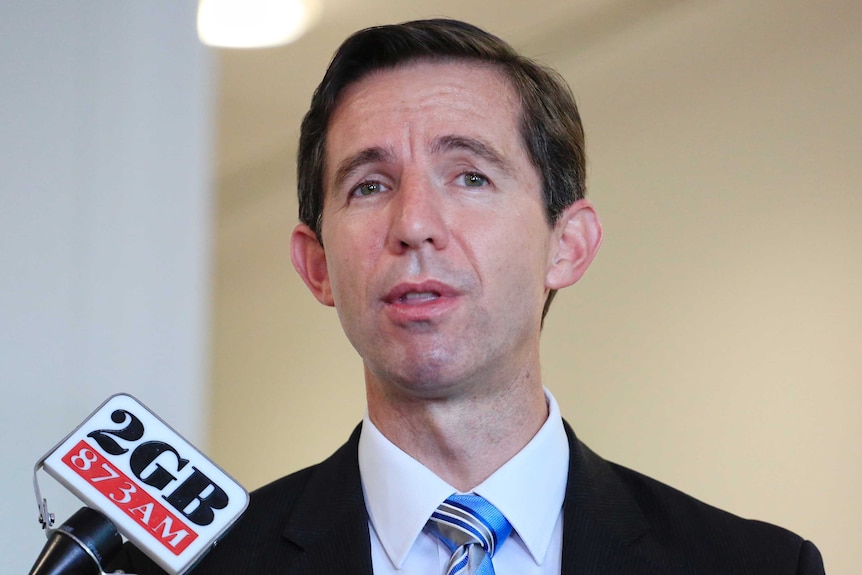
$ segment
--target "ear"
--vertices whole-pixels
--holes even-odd
[[[313,230],[304,224],[299,224],[294,228],[291,238],[291,260],[296,270],[316,299],[327,306],[334,306],[325,253],[324,249]]]
[[[602,228],[595,210],[591,203],[585,199],[581,199],[569,206],[559,217],[554,227],[551,256],[546,277],[546,288],[553,290],[558,290],[575,283],[583,276],[599,249],[602,238]]]

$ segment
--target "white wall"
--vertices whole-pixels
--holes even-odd
[[[0,249],[0,510],[0,572],[17,573],[28,571],[45,540],[38,523],[31,481],[33,464],[111,393],[131,391],[197,445],[204,437],[206,357],[209,269],[211,74],[209,56],[196,40],[193,2],[19,1],[0,4]],[[80,505],[43,472],[39,477],[60,522]]]

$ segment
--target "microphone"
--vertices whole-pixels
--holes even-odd
[[[228,531],[248,506],[248,493],[242,486],[131,395],[117,394],[109,398],[72,432],[36,463],[33,479],[41,523],[47,531],[48,541],[30,571],[30,575],[102,575],[102,565],[110,561],[121,549],[124,536],[169,574],[180,575],[189,571]],[[50,529],[55,520],[40,492],[37,476],[41,468],[87,504],[56,529]]]
[[[103,514],[87,507],[83,507],[60,527],[50,532],[48,541],[30,571],[30,575],[98,575],[102,573],[101,565],[114,557],[122,547],[122,537],[111,522]]]

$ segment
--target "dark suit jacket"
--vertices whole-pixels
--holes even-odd
[[[577,439],[570,427],[566,425],[570,448],[569,478],[564,506],[562,569],[563,575],[815,575],[825,573],[817,547],[785,529],[761,522],[746,520],[710,506],[639,473],[603,460]],[[253,492],[249,508],[225,539],[191,572],[196,575],[372,575],[368,521],[358,467],[358,443],[360,428],[356,428],[349,441],[324,462],[276,481]],[[163,573],[134,548],[128,545],[111,567],[142,575],[154,575]]]

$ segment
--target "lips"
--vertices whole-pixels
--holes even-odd
[[[419,282],[402,282],[391,289],[385,296],[383,300],[394,320],[411,322],[429,320],[446,312],[456,302],[460,292],[450,285],[434,280],[427,280]]]
[[[429,301],[440,297],[439,293],[435,291],[428,291],[424,292],[409,292],[399,298],[397,301],[405,303],[413,302],[420,303],[424,301]]]
[[[458,293],[456,289],[444,283],[434,280],[428,280],[420,282],[404,282],[400,283],[391,289],[383,299],[387,303],[392,304],[399,303],[408,304],[412,303],[419,304],[436,300],[440,298],[456,296]]]

